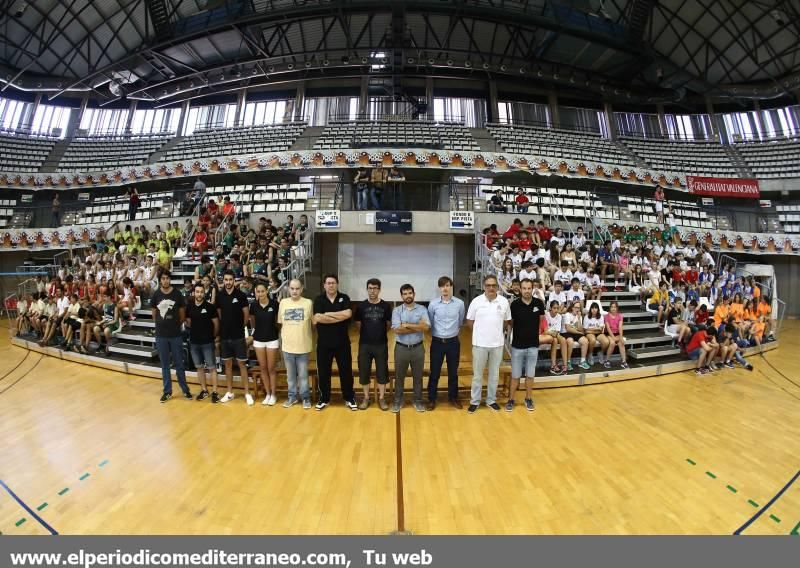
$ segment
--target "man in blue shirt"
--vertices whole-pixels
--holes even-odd
[[[459,333],[465,317],[465,307],[463,301],[458,298],[453,297],[453,280],[447,276],[441,276],[438,281],[438,286],[440,290],[440,297],[431,301],[428,308],[428,312],[431,329],[432,339],[430,351],[430,373],[428,385],[428,401],[427,410],[431,411],[435,409],[437,402],[438,384],[442,365],[446,357],[448,374],[448,398],[452,406],[461,410],[462,405],[458,400],[458,370],[460,358],[460,350]]]
[[[418,412],[425,412],[425,407],[422,402],[422,384],[424,365],[424,353],[423,342],[424,332],[431,328],[427,310],[422,306],[415,304],[415,292],[412,284],[404,284],[400,290],[403,304],[394,309],[392,315],[392,328],[396,334],[395,353],[395,373],[396,377],[394,401],[392,411],[396,413],[402,408],[404,393],[404,383],[407,371],[410,365],[413,379],[414,407]]]

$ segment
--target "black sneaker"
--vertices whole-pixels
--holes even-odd
[[[473,404],[470,404],[468,407],[467,411],[469,414],[473,414],[477,410],[478,406]]]
[[[188,391],[184,391],[183,394],[184,398],[188,400],[193,400],[194,397],[192,396],[191,392],[187,390]]]
[[[209,397],[209,393],[207,390],[203,390],[197,395],[196,400],[200,401],[204,400]]]
[[[215,391],[211,393],[211,402],[214,404],[219,403],[219,396],[217,392]]]
[[[496,412],[498,412],[500,411],[500,407],[495,401],[494,403],[487,405],[490,409]]]
[[[745,368],[749,371],[753,371],[754,369],[753,365],[748,363],[746,367]]]
[[[164,403],[171,399],[172,395],[171,393],[164,393],[160,399],[160,403]]]

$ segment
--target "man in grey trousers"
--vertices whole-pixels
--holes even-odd
[[[415,303],[415,292],[412,284],[404,284],[400,290],[403,304],[395,308],[392,313],[392,327],[396,336],[395,349],[394,353],[396,378],[394,400],[392,412],[398,413],[402,407],[404,399],[404,383],[407,371],[410,365],[413,379],[414,407],[419,412],[425,412],[425,407],[422,401],[422,396],[424,361],[424,352],[423,342],[424,332],[430,329],[430,323],[427,309]]]

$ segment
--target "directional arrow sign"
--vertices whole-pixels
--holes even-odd
[[[471,229],[474,225],[474,211],[454,211],[450,210],[450,229]]]

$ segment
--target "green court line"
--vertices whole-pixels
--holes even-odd
[[[798,522],[796,526],[794,528],[790,533],[790,535],[794,535],[795,536],[800,535],[800,522]],[[2,534],[1,531],[0,534]]]
[[[97,466],[99,467],[103,467],[109,463],[109,460],[104,460]]]
[[[37,511],[41,511],[48,506],[48,503],[46,502],[44,503],[42,503],[38,508],[37,506]]]
[[[69,488],[65,488],[58,492],[59,497],[60,496],[62,496],[71,490]]]
[[[697,465],[695,464],[697,463],[692,460],[687,458],[686,461],[692,465]]]
[[[736,493],[738,492],[736,488],[735,488],[730,485],[725,486],[731,491],[731,492]]]
[[[770,517],[772,520],[778,523],[782,522],[781,521],[781,519],[772,514],[771,513]]]
[[[16,528],[17,527],[18,527],[25,523],[26,522],[26,518],[23,518],[19,520],[15,523]]]
[[[716,475],[709,471],[704,472],[710,477],[714,479],[718,478],[717,477]]]
[[[759,507],[758,503],[750,499],[749,501],[748,499],[748,503],[755,507]]]
[[[82,481],[84,480],[90,476],[90,475],[88,472],[84,474],[78,479]]]

